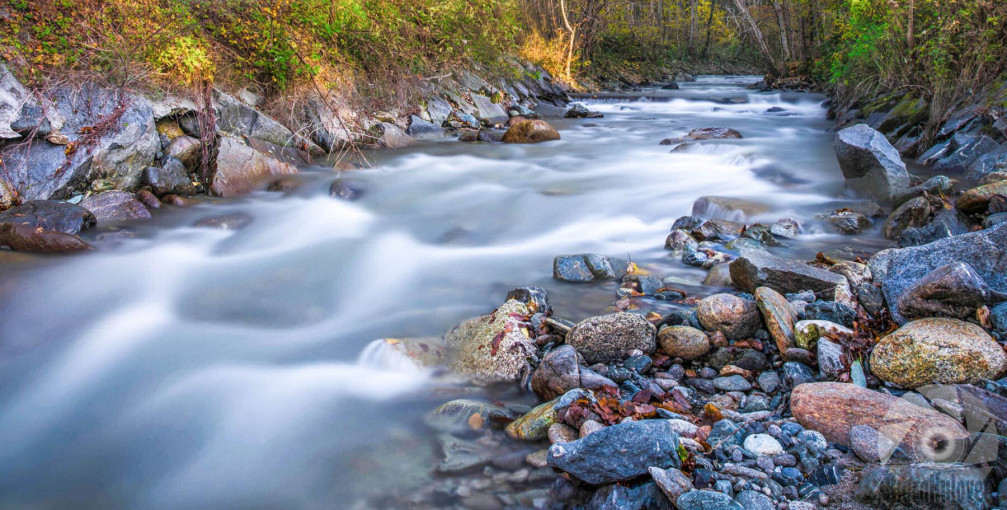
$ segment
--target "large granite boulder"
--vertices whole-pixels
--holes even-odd
[[[891,203],[895,194],[910,185],[910,177],[898,151],[890,144],[884,135],[864,123],[841,130],[837,135],[835,143],[835,151],[848,186],[873,198],[883,204]]]
[[[926,318],[909,323],[883,338],[875,347],[871,355],[871,366],[873,373],[881,379],[909,389],[935,383],[944,384],[969,383],[987,379],[998,379],[1007,369],[1007,358],[1002,347],[980,326],[955,319],[943,318]]]
[[[929,244],[905,248],[884,250],[874,255],[868,263],[876,283],[880,283],[887,302],[896,304],[905,291],[935,270],[955,262],[965,262],[981,277],[993,292],[1007,294],[1007,222],[982,231],[963,234],[938,240]],[[894,309],[893,318],[901,324],[907,321]]]

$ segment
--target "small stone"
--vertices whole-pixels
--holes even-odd
[[[787,300],[779,293],[767,287],[759,287],[755,293],[757,306],[761,312],[767,328],[774,339],[780,353],[785,355],[788,350],[795,346],[794,325],[796,318]]]
[[[707,354],[711,346],[708,336],[701,330],[687,326],[670,326],[661,329],[658,335],[658,342],[661,352],[673,358],[681,358],[685,360],[694,360]]]
[[[550,443],[555,444],[571,442],[578,439],[579,437],[578,431],[572,427],[561,423],[555,423],[548,428],[547,435]]]
[[[730,340],[743,339],[752,336],[760,324],[758,310],[754,302],[742,299],[731,294],[716,294],[701,300],[697,309],[698,319],[705,329],[712,331],[720,331]]]
[[[747,436],[742,446],[747,450],[759,456],[770,456],[784,453],[783,447],[778,441],[768,434],[754,434]]]
[[[687,492],[694,490],[694,486],[690,477],[686,475],[681,471],[675,468],[663,469],[656,467],[651,467],[647,470],[657,485],[670,501],[676,501],[678,497]]]
[[[752,386],[745,378],[739,375],[733,375],[726,377],[719,377],[714,379],[714,386],[721,391],[742,391],[742,392],[750,390]]]
[[[567,343],[575,348],[584,358],[589,363],[622,361],[629,350],[638,349],[645,353],[653,353],[656,348],[656,329],[642,315],[629,313],[619,313],[611,315],[598,316],[587,319],[577,324],[567,336]]]
[[[739,503],[735,501],[729,496],[721,492],[701,490],[695,490],[684,493],[674,502],[678,510],[746,510]]]
[[[780,387],[782,383],[778,374],[774,371],[769,371],[759,374],[758,381],[759,387],[765,392],[769,394],[775,393]]]

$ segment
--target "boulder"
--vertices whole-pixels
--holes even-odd
[[[882,508],[938,508],[950,510],[983,510],[992,506],[991,488],[986,471],[979,466],[956,463],[921,463],[904,465],[887,465],[871,468],[865,472],[855,494],[857,501]]]
[[[90,196],[85,198],[80,202],[80,206],[90,211],[95,217],[98,223],[102,224],[122,221],[150,219],[151,215],[145,206],[133,197],[133,195],[125,191],[113,190]]]
[[[22,199],[67,198],[86,189],[90,182],[99,177],[110,187],[121,189],[135,189],[139,184],[142,170],[153,163],[161,145],[149,101],[142,97],[113,89],[105,89],[92,84],[79,87],[62,87],[55,89],[50,99],[65,122],[62,132],[57,130],[44,139],[37,139],[32,144],[14,149],[4,156],[8,185],[19,192]],[[93,128],[99,124],[106,126],[99,130]]]
[[[416,115],[411,115],[409,118],[409,126],[406,131],[408,135],[414,138],[439,138],[444,136],[444,130],[438,125],[427,121]]]
[[[978,308],[985,305],[989,297],[989,288],[971,266],[963,262],[954,262],[937,269],[922,278],[903,293],[897,303],[899,313],[906,319],[911,319],[939,316],[963,319],[973,316]]]
[[[774,340],[780,353],[785,356],[787,351],[795,346],[794,325],[797,319],[792,308],[786,298],[777,292],[767,287],[760,287],[755,290],[756,303],[762,315],[767,329]]]
[[[80,206],[64,202],[45,200],[33,200],[14,207],[0,213],[0,224],[9,223],[26,226],[40,230],[58,232],[72,235],[95,225],[97,221],[93,213]]]
[[[576,441],[552,445],[548,452],[548,464],[552,467],[563,471],[588,484],[597,485],[629,480],[648,473],[650,467],[666,469],[680,467],[678,436],[666,420],[645,420],[641,421],[628,421],[602,429]]]
[[[508,117],[507,113],[501,105],[493,102],[490,98],[480,94],[471,93],[470,96],[473,103],[477,109],[477,118],[484,119],[491,123],[503,123],[507,121]]]
[[[885,237],[889,239],[896,240],[901,236],[902,232],[909,228],[917,228],[925,226],[930,216],[930,202],[924,197],[916,197],[904,203],[892,212],[889,216],[884,225],[882,231]]]
[[[753,293],[760,287],[767,287],[782,293],[792,293],[810,289],[820,297],[833,298],[836,287],[848,285],[846,277],[796,261],[779,258],[763,250],[751,249],[742,249],[742,256],[730,264],[731,278],[735,285],[743,290]]]
[[[980,326],[959,320],[946,318],[927,318],[908,323],[880,340],[870,356],[872,372],[881,379],[909,389],[933,383],[945,384],[974,382],[978,380],[999,378],[1007,369],[1007,358],[1002,347]]]
[[[501,140],[505,143],[536,143],[556,140],[560,140],[560,135],[553,126],[542,120],[524,120],[516,123],[509,127]]]
[[[938,196],[944,194],[949,194],[953,189],[954,182],[949,178],[943,175],[939,175],[929,179],[922,183],[906,189],[896,195],[892,206],[897,208],[906,202],[914,198],[922,196],[926,194],[934,196]]]
[[[16,223],[0,223],[0,246],[6,246],[15,251],[42,253],[76,252],[93,250],[93,248],[75,235],[57,231],[45,230],[26,224]]]
[[[183,135],[172,139],[164,151],[165,155],[173,157],[177,159],[184,165],[184,169],[188,171],[195,171],[199,166],[202,158],[201,151],[202,145],[199,140],[192,137]]]
[[[958,209],[945,209],[941,208],[930,221],[923,226],[906,228],[897,239],[900,247],[923,245],[937,240],[962,234],[971,231],[971,224],[969,218]]]
[[[288,163],[282,162],[262,154],[251,147],[232,137],[220,136],[217,157],[216,170],[211,181],[211,191],[218,196],[227,197],[237,196],[255,190],[266,178],[297,173],[297,169]]]
[[[864,123],[838,131],[835,143],[835,149],[840,165],[848,186],[873,198],[883,204],[891,203],[897,192],[910,186],[910,177],[898,151],[890,144],[884,135]]]
[[[448,348],[451,368],[459,373],[471,376],[484,382],[513,382],[518,380],[525,371],[529,370],[528,357],[536,358],[537,348],[524,323],[531,314],[527,305],[516,300],[509,300],[491,314],[468,320],[450,331],[444,339]]]
[[[739,131],[730,128],[720,127],[694,128],[687,136],[694,140],[723,139],[739,139],[744,138]]]
[[[730,340],[738,340],[751,337],[760,326],[759,314],[756,303],[730,294],[723,293],[710,296],[701,300],[697,308],[697,315],[700,323],[707,331],[718,331],[722,333]]]
[[[394,149],[406,147],[414,144],[416,140],[396,125],[388,122],[379,122],[372,128],[375,138],[374,142],[377,146]]]
[[[1003,223],[986,230],[945,238],[926,245],[897,249],[884,250],[874,255],[868,263],[876,284],[880,283],[887,303],[896,303],[904,292],[934,270],[955,262],[967,263],[986,283],[991,291],[1007,295],[1007,223]],[[900,323],[907,321],[894,309],[893,318]]]
[[[901,447],[908,454],[919,460],[940,460],[957,446],[968,440],[969,432],[956,420],[942,413],[922,407],[888,394],[870,390],[853,384],[832,382],[799,384],[792,392],[790,407],[792,414],[802,426],[822,433],[829,441],[846,446],[851,446],[851,430],[858,425],[864,425],[875,429]]]
[[[567,336],[567,343],[575,348],[589,364],[622,361],[630,350],[638,349],[646,354],[652,354],[656,348],[656,328],[641,315],[623,312],[615,314],[591,317],[577,324]]]
[[[144,185],[149,186],[154,194],[161,196],[168,194],[185,195],[192,195],[196,193],[197,189],[183,164],[177,159],[169,156],[164,159],[161,167],[147,167],[144,171],[142,181]]]
[[[688,326],[670,326],[661,329],[658,335],[658,344],[661,352],[673,358],[681,358],[687,360],[694,360],[707,354],[712,346],[706,333],[698,329]]]
[[[324,154],[324,150],[310,141],[294,133],[275,120],[252,107],[218,89],[213,89],[213,104],[216,116],[216,125],[219,131],[258,140],[282,147],[305,147],[312,155],[319,155]]]

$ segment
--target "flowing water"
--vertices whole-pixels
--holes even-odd
[[[509,289],[522,284],[546,287],[557,315],[575,320],[605,311],[615,299],[616,283],[575,285],[552,281],[551,262],[557,254],[593,252],[626,257],[694,294],[715,292],[699,285],[706,272],[685,266],[662,248],[671,223],[704,194],[749,198],[771,206],[759,219],[799,218],[810,227],[789,252],[810,258],[820,249],[843,246],[880,247],[876,229],[861,237],[840,236],[806,222],[814,215],[848,203],[832,147],[833,134],[819,95],[753,92],[744,87],[756,77],[704,77],[675,91],[644,90],[640,97],[588,101],[605,119],[555,121],[563,140],[536,145],[466,144],[448,140],[424,143],[405,150],[376,152],[374,169],[344,172],[342,178],[365,192],[354,203],[328,197],[333,173],[325,166],[303,169],[297,189],[283,193],[259,192],[236,200],[209,200],[187,208],[161,208],[152,222],[124,226],[133,236],[91,234],[100,251],[79,257],[35,258],[4,254],[0,267],[0,508],[281,509],[350,508],[364,496],[424,484],[434,458],[420,418],[439,401],[423,389],[430,375],[362,353],[371,340],[385,337],[438,336],[463,319],[495,309]],[[658,141],[709,125],[736,128],[745,139],[705,142],[673,154]],[[240,231],[193,227],[201,217],[246,213],[253,220]]]

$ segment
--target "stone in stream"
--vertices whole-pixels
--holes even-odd
[[[0,223],[0,246],[6,246],[15,251],[38,253],[62,253],[88,251],[93,250],[92,246],[83,241],[76,235],[57,231],[45,230],[27,224],[15,223]]]
[[[474,400],[460,399],[447,402],[428,413],[424,420],[427,425],[437,431],[463,437],[479,435],[494,423],[505,423],[516,418],[515,413],[503,407]]]
[[[695,201],[692,208],[692,216],[708,218],[724,219],[734,221],[744,221],[753,216],[763,214],[769,211],[769,206],[763,203],[739,198],[714,196],[703,196]]]
[[[924,227],[927,223],[931,212],[930,201],[925,197],[917,197],[905,202],[892,212],[887,219],[881,231],[885,237],[892,240],[897,240],[906,229]]]
[[[64,202],[47,200],[33,200],[0,212],[0,224],[9,223],[26,226],[44,231],[57,232],[67,234],[77,234],[81,231],[95,225],[97,221],[93,213],[80,206]]]
[[[490,463],[493,457],[491,452],[483,445],[476,441],[459,438],[449,434],[443,434],[438,437],[444,458],[437,467],[437,471],[441,473],[454,474],[472,471],[480,468]]]
[[[899,298],[897,305],[899,313],[906,319],[911,319],[940,316],[964,319],[973,316],[978,308],[985,305],[989,297],[989,287],[971,266],[963,262],[954,262],[937,269],[925,276],[904,292]]]
[[[1007,370],[1007,358],[1002,347],[980,326],[959,320],[946,318],[927,318],[908,323],[882,339],[875,347],[871,355],[870,364],[872,372],[881,379],[909,389],[933,383],[949,384],[974,382],[984,379],[997,379]]]
[[[152,192],[159,196],[168,194],[191,195],[196,194],[196,187],[189,176],[188,172],[177,158],[164,157],[161,167],[150,166],[144,169],[141,181],[144,185],[149,186]]]
[[[702,490],[693,490],[682,495],[677,499],[675,505],[678,510],[746,510],[742,506],[728,495],[718,491]]]
[[[730,340],[738,340],[751,337],[760,326],[758,308],[754,302],[740,298],[731,294],[722,293],[707,297],[700,301],[697,310],[698,320],[707,331],[720,331]]]
[[[950,510],[983,510],[990,507],[992,502],[990,483],[985,472],[977,466],[955,463],[923,463],[904,465],[887,465],[876,467],[866,471],[855,494],[857,501],[883,508],[940,508]]]
[[[262,181],[270,177],[294,174],[298,171],[293,165],[278,160],[263,154],[238,139],[228,136],[221,136],[217,151],[216,170],[211,180],[210,188],[213,193],[222,197],[230,197],[247,193],[257,188]]]
[[[677,357],[687,360],[694,360],[707,354],[712,346],[706,333],[698,329],[688,326],[670,326],[661,329],[658,335],[658,342],[661,352],[673,358]]]
[[[622,278],[627,273],[628,262],[621,259],[595,254],[579,254],[575,255],[562,255],[554,258],[553,267],[553,279],[571,282],[588,282],[598,280],[605,280]]]
[[[532,314],[527,304],[511,299],[491,314],[471,319],[451,330],[445,337],[446,344],[448,348],[451,368],[459,373],[471,376],[479,380],[489,382],[515,382],[530,368],[528,359],[536,357],[537,347],[530,336],[526,321]]]
[[[596,490],[584,510],[671,510],[675,508],[653,481],[636,486],[608,485]]]
[[[547,438],[550,427],[559,421],[557,411],[557,407],[562,397],[539,405],[524,415],[511,422],[505,429],[507,435],[514,439],[530,441],[537,441]]]
[[[908,188],[897,194],[894,198],[893,206],[897,208],[913,198],[923,196],[925,193],[929,195],[936,195],[947,194],[953,190],[953,181],[949,178],[943,175],[939,175],[929,179],[921,184]]]
[[[659,488],[670,501],[676,501],[679,496],[694,489],[692,478],[675,468],[664,469],[656,467],[651,467],[647,470]]]
[[[515,123],[507,130],[502,139],[503,143],[521,143],[519,144],[546,142],[560,139],[560,135],[553,126],[542,120],[524,120]]]
[[[785,356],[787,351],[795,346],[794,325],[796,318],[792,308],[786,299],[779,293],[767,287],[758,287],[755,292],[756,302],[767,328],[775,342],[780,353]]]
[[[884,250],[871,257],[869,264],[876,283],[880,283],[887,303],[897,303],[900,296],[918,281],[937,269],[955,262],[967,263],[986,283],[991,291],[1007,295],[1007,223],[1002,223],[989,229],[942,239],[926,245],[906,248]],[[893,318],[901,324],[907,321],[894,309]]]
[[[405,338],[385,338],[373,341],[366,347],[360,358],[362,364],[371,365],[398,370],[410,369],[419,370],[443,366],[446,360],[446,347],[442,338],[436,337],[407,337]]]
[[[865,215],[858,212],[846,210],[839,210],[825,216],[826,221],[840,232],[848,235],[857,234],[870,227],[872,223],[870,219]]]
[[[851,430],[860,424],[874,428],[897,444],[913,458],[926,461],[943,459],[945,455],[954,454],[969,437],[968,431],[956,420],[942,413],[921,407],[891,395],[867,389],[853,384],[829,382],[803,384],[795,387],[791,395],[790,411],[796,420],[804,427],[821,432],[829,441],[846,446],[851,446]]]
[[[238,213],[204,218],[197,221],[194,226],[198,227],[215,228],[223,230],[239,230],[245,227],[253,221],[252,217],[245,213],[240,212]]]
[[[838,131],[835,142],[835,151],[848,186],[873,198],[883,204],[891,203],[895,195],[910,186],[910,177],[898,151],[890,144],[884,135],[864,123]]]
[[[965,191],[958,199],[956,203],[957,208],[967,213],[979,213],[986,210],[990,200],[997,195],[1003,195],[1007,194],[1007,181],[1002,180],[973,188]]]
[[[79,205],[92,212],[100,224],[121,221],[150,219],[151,215],[145,206],[137,200],[128,192],[117,190],[111,190],[82,199]]]
[[[945,238],[967,233],[972,230],[971,221],[966,215],[957,209],[942,209],[925,225],[920,227],[913,227],[905,229],[897,240],[900,247],[924,245]]]
[[[646,420],[625,422],[602,429],[576,441],[550,446],[548,454],[548,464],[554,468],[559,469],[586,483],[597,485],[629,480],[647,473],[649,467],[668,468],[680,467],[678,435],[673,432],[671,425],[664,420]]]
[[[354,201],[360,198],[364,192],[360,187],[343,179],[336,179],[331,183],[329,190],[329,196],[349,201]]]
[[[760,287],[767,287],[782,293],[799,292],[805,290],[811,290],[821,297],[833,298],[837,286],[848,285],[846,277],[796,261],[779,258],[762,250],[742,249],[742,256],[730,264],[731,277],[734,284],[743,290],[753,293]]]
[[[196,170],[201,160],[201,143],[198,139],[185,135],[174,137],[164,151],[164,155],[177,159],[184,167],[185,171]]]
[[[578,353],[571,345],[563,345],[551,351],[544,356],[540,365],[536,370],[532,378],[531,385],[534,392],[542,399],[549,400],[557,397],[572,389],[580,387],[581,379]]]

